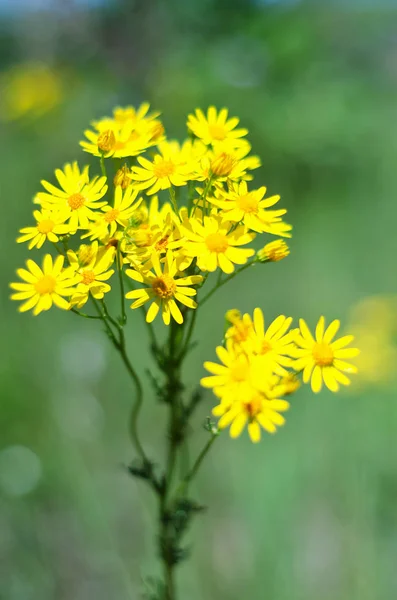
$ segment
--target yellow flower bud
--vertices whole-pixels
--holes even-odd
[[[279,261],[287,257],[290,253],[289,247],[283,239],[278,239],[273,242],[266,244],[262,249],[257,252],[257,259],[261,262],[265,262],[269,261],[274,262]]]
[[[231,309],[226,312],[225,317],[226,321],[227,321],[233,324],[241,319],[241,312],[237,309]]]
[[[130,172],[130,170],[127,164],[124,164],[116,173],[114,179],[114,186],[121,186],[121,187],[124,191],[132,182],[129,176]]]
[[[92,259],[94,255],[95,251],[93,247],[94,246],[84,244],[82,245],[81,245],[78,251],[78,258],[80,265],[87,265]]]
[[[233,169],[237,162],[236,158],[229,154],[225,152],[221,152],[220,154],[216,155],[212,161],[211,160],[210,168],[213,175],[222,177],[230,175]]]
[[[283,390],[283,395],[289,395],[295,392],[299,388],[301,384],[299,380],[296,375],[292,373],[284,377],[282,377],[279,383],[284,389]]]
[[[107,152],[111,151],[114,147],[116,143],[115,133],[111,130],[107,130],[103,132],[98,136],[98,138],[97,145],[99,150],[103,152]]]

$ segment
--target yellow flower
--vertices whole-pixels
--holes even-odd
[[[228,110],[225,108],[221,109],[218,114],[215,107],[209,106],[206,117],[201,109],[196,109],[194,114],[188,114],[187,126],[194,135],[202,140],[206,144],[212,144],[221,141],[227,140],[238,146],[240,139],[248,133],[248,129],[236,129],[240,119],[235,117],[228,119]]]
[[[243,222],[250,229],[260,233],[264,232],[273,233],[272,226],[269,227],[269,222],[280,221],[280,217],[286,213],[286,209],[280,209],[273,212],[264,210],[276,204],[280,198],[278,195],[263,199],[266,192],[266,187],[262,187],[256,190],[248,191],[247,182],[243,182],[231,184],[228,191],[221,190],[218,197],[208,197],[209,202],[220,208],[224,219],[233,222]]]
[[[293,366],[296,371],[303,371],[303,382],[307,384],[310,379],[312,390],[316,393],[321,390],[323,382],[331,391],[336,392],[339,388],[339,384],[350,385],[350,380],[344,373],[357,373],[357,368],[344,360],[352,358],[359,354],[359,350],[355,348],[346,348],[354,338],[350,335],[344,336],[332,342],[340,326],[340,320],[333,320],[324,333],[325,319],[321,316],[316,327],[315,340],[311,333],[305,321],[300,318],[300,334],[295,337],[295,342],[299,348],[295,351],[295,355],[298,359]]]
[[[226,343],[226,349],[222,346],[217,346],[216,351],[217,355],[222,364],[220,364],[208,361],[204,363],[204,368],[212,374],[203,378],[199,381],[203,387],[213,388],[214,394],[220,397],[225,405],[229,406],[235,402],[248,397],[254,392],[267,392],[272,381],[271,373],[267,370],[266,366],[260,365],[255,356],[242,352],[230,339]]]
[[[119,169],[118,169],[115,175],[113,182],[115,187],[120,185],[123,190],[130,186],[132,183],[131,179],[129,176],[131,172],[130,169],[127,164],[125,164]]]
[[[93,211],[100,208],[106,204],[105,200],[100,203],[100,199],[107,193],[106,177],[99,177],[101,178],[94,177],[90,182],[88,172],[88,165],[81,172],[76,161],[72,164],[66,164],[63,170],[57,169],[55,174],[61,188],[61,190],[43,179],[41,183],[48,193],[44,192],[39,192],[35,198],[35,202],[41,204],[43,208],[55,211],[57,210],[67,215],[68,223],[71,232],[75,232],[78,228],[83,229],[88,229],[90,221],[95,220],[95,214]]]
[[[253,324],[250,315],[246,314],[242,315],[236,310],[229,310],[225,316],[226,320],[233,324],[228,328],[225,334],[225,339],[228,340],[230,339],[234,344],[238,344],[240,345],[247,341],[252,335],[253,331]]]
[[[51,110],[61,102],[63,93],[63,86],[61,78],[58,73],[49,69],[46,65],[39,63],[27,63],[14,66],[1,77],[0,85],[1,91],[1,105],[0,118],[7,120],[13,120],[21,118],[28,115],[34,118],[38,117]]]
[[[70,227],[64,223],[69,214],[62,212],[54,212],[43,209],[42,211],[36,210],[32,213],[36,221],[36,226],[22,228],[19,233],[23,234],[15,240],[19,243],[29,241],[28,249],[32,249],[34,247],[41,248],[46,240],[56,243],[59,239],[58,235],[64,235],[70,233]]]
[[[292,318],[280,314],[265,330],[265,324],[262,310],[255,307],[253,315],[253,332],[249,340],[251,351],[261,359],[269,370],[273,373],[280,376],[287,376],[288,372],[285,367],[293,367],[293,362],[290,357],[296,352],[296,348],[293,342],[296,335],[296,330],[287,332],[292,322]]]
[[[76,280],[74,271],[71,267],[63,269],[64,261],[64,257],[58,256],[54,262],[51,255],[48,254],[44,257],[41,269],[33,260],[27,260],[26,264],[27,269],[18,269],[17,273],[24,283],[11,283],[10,287],[17,292],[12,295],[10,299],[17,300],[26,300],[19,308],[19,312],[23,312],[33,309],[33,314],[36,315],[43,311],[50,309],[53,304],[64,310],[69,310],[70,304],[64,297],[69,296],[73,293]]]
[[[289,247],[283,240],[279,239],[265,245],[262,249],[257,252],[257,259],[261,262],[276,262],[281,260],[287,257],[290,253]]]
[[[234,264],[242,265],[247,263],[248,259],[256,253],[253,249],[240,248],[240,246],[250,243],[256,235],[252,233],[247,233],[244,226],[240,226],[233,230],[233,223],[222,221],[221,215],[213,215],[208,217],[204,217],[204,224],[201,224],[197,218],[193,217],[189,220],[189,224],[184,223],[181,230],[187,241],[184,250],[187,256],[193,257],[197,257],[197,265],[203,271],[208,271],[213,272],[219,266],[224,273],[232,273],[235,269]]]
[[[135,203],[136,198],[138,194],[138,190],[133,189],[131,186],[123,191],[122,186],[116,186],[114,196],[114,206],[107,204],[101,208],[102,214],[97,214],[95,221],[91,224],[88,232],[81,237],[83,238],[90,237],[91,240],[96,239],[104,239],[108,236],[113,237],[119,227],[124,228],[128,225],[129,220],[141,204],[143,199],[139,198]]]
[[[131,305],[132,309],[138,308],[151,299],[152,303],[147,313],[146,318],[147,322],[152,322],[155,318],[161,308],[164,323],[169,326],[171,315],[177,323],[181,324],[183,321],[183,316],[176,302],[177,301],[190,308],[195,309],[198,305],[190,298],[196,295],[197,290],[190,287],[201,282],[203,278],[198,275],[179,277],[176,263],[170,251],[166,256],[163,272],[158,256],[153,255],[152,259],[152,263],[154,271],[139,271],[132,269],[127,269],[126,274],[132,279],[140,283],[145,283],[148,287],[142,289],[130,291],[126,294],[126,298],[135,300]]]
[[[134,107],[115,108],[113,118],[106,117],[92,123],[94,130],[86,130],[84,134],[88,141],[83,141],[79,143],[85,151],[97,156],[121,158],[138,155],[162,140],[164,129],[161,122],[154,119],[159,113],[148,115],[149,104],[144,103],[136,111]]]
[[[218,423],[218,427],[222,429],[230,425],[230,436],[235,439],[240,435],[248,422],[248,431],[251,441],[255,443],[259,442],[261,438],[261,428],[270,433],[276,432],[277,426],[281,426],[285,423],[285,419],[281,413],[289,409],[289,403],[285,400],[262,394],[258,392],[253,392],[249,395],[242,398],[229,407],[222,402],[212,410],[213,414],[221,417]]]
[[[246,172],[260,167],[260,159],[256,156],[247,156],[251,149],[250,144],[243,139],[238,149],[229,142],[218,142],[200,161],[193,178],[199,180],[209,179],[211,177],[217,181],[223,181],[228,180],[232,181],[241,180],[251,180],[253,176]]]
[[[161,190],[169,189],[172,185],[177,186],[184,186],[190,178],[192,166],[186,162],[186,157],[181,155],[180,151],[172,143],[166,142],[158,144],[159,153],[155,155],[152,162],[142,157],[138,157],[139,167],[132,167],[131,179],[132,179],[136,188],[141,190],[145,189],[148,195],[154,194]]]
[[[94,242],[91,246],[82,245],[77,254],[70,249],[67,254],[71,266],[76,273],[78,285],[71,298],[71,304],[80,308],[87,302],[90,294],[96,299],[102,299],[105,293],[111,291],[111,287],[106,281],[113,275],[114,270],[110,268],[114,260],[115,252],[115,248],[111,247],[99,247],[98,242]]]

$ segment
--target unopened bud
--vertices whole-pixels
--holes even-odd
[[[237,159],[231,155],[225,152],[221,152],[221,153],[215,156],[210,165],[210,169],[213,175],[223,177],[230,175],[230,174],[237,163]]]
[[[132,182],[129,176],[130,172],[130,170],[127,164],[124,164],[116,173],[114,179],[114,186],[120,186],[124,190],[131,185]]]
[[[114,147],[116,143],[115,133],[111,130],[107,130],[103,132],[98,136],[98,138],[97,145],[99,150],[103,152],[107,152],[111,151]]]
[[[289,247],[283,239],[278,239],[273,242],[266,244],[262,249],[257,252],[257,260],[260,262],[268,262],[266,261],[276,262],[281,260],[287,257],[290,253]]]

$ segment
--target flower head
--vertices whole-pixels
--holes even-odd
[[[19,308],[20,313],[33,309],[33,314],[36,315],[43,311],[50,309],[53,304],[64,310],[68,310],[70,306],[69,302],[64,298],[72,295],[77,280],[73,269],[71,267],[64,269],[64,256],[58,256],[54,262],[50,253],[44,257],[41,269],[33,260],[27,260],[26,265],[28,269],[18,269],[17,274],[24,282],[11,283],[10,287],[17,292],[11,295],[11,299],[25,301]]]
[[[102,299],[105,293],[111,291],[111,286],[105,282],[113,275],[114,270],[110,268],[114,260],[115,252],[115,247],[100,247],[96,241],[90,246],[82,245],[76,254],[73,250],[68,251],[68,258],[71,265],[75,272],[78,285],[71,298],[71,304],[80,308],[87,302],[90,294],[96,299]]]
[[[248,129],[236,129],[240,119],[234,117],[228,119],[228,111],[225,107],[218,112],[214,106],[209,106],[206,117],[201,109],[196,109],[194,114],[188,114],[187,125],[189,129],[196,137],[201,139],[207,145],[226,140],[238,146],[241,138],[248,133]]]
[[[72,164],[66,164],[63,170],[58,169],[54,172],[61,188],[56,187],[44,180],[41,181],[42,186],[46,189],[46,192],[39,192],[36,197],[35,202],[40,204],[44,208],[53,211],[58,211],[65,215],[71,232],[75,232],[78,229],[87,229],[91,221],[95,220],[95,211],[105,205],[106,201],[100,201],[107,192],[106,177],[95,177],[90,181],[88,173],[89,167],[87,166],[81,172],[76,161]]]
[[[261,262],[276,262],[281,260],[287,257],[290,253],[289,247],[283,240],[279,239],[265,245],[262,249],[257,252],[257,259]]]
[[[256,235],[252,233],[247,233],[244,226],[240,226],[234,229],[232,223],[222,220],[221,215],[214,214],[208,217],[204,217],[203,225],[197,218],[193,217],[180,228],[187,241],[184,250],[186,255],[192,257],[196,257],[198,267],[203,271],[208,271],[213,272],[219,267],[224,273],[233,273],[235,264],[241,265],[246,264],[249,258],[255,254],[255,250],[239,247],[250,243]]]
[[[324,382],[327,388],[334,392],[338,392],[339,384],[350,385],[350,380],[344,373],[357,373],[357,368],[344,360],[353,358],[359,354],[359,350],[355,348],[347,348],[354,338],[350,334],[333,341],[340,326],[340,320],[333,320],[325,331],[325,318],[321,316],[316,326],[315,337],[313,337],[305,321],[300,319],[300,332],[296,335],[294,340],[298,347],[293,354],[298,358],[293,367],[297,371],[303,370],[303,378],[304,384],[311,380],[311,388],[316,394],[320,391]]]
[[[143,157],[139,157],[138,161],[141,166],[137,167],[132,167],[132,172],[130,176],[136,188],[141,190],[145,190],[148,195],[154,194],[161,190],[169,189],[172,186],[184,186],[190,178],[192,170],[192,166],[186,162],[186,156],[181,154],[179,147],[169,142],[163,142],[158,145],[159,153],[155,154],[152,162]]]
[[[194,309],[198,306],[192,298],[198,291],[190,286],[201,283],[203,276],[196,275],[179,277],[176,263],[170,251],[166,256],[164,265],[162,269],[158,256],[154,254],[151,259],[153,270],[143,270],[127,269],[126,274],[135,281],[146,284],[146,288],[131,291],[126,294],[126,298],[135,300],[131,305],[132,309],[138,308],[148,301],[153,301],[147,312],[146,318],[147,322],[152,322],[161,309],[164,324],[169,325],[172,316],[175,321],[180,324],[183,322],[183,316],[176,301],[190,308]]]
[[[60,236],[70,233],[70,225],[65,225],[65,221],[68,217],[68,214],[64,212],[55,212],[44,209],[42,211],[36,210],[32,213],[36,221],[36,226],[27,227],[20,229],[21,236],[16,239],[18,243],[29,241],[28,249],[32,249],[34,247],[41,248],[46,240],[54,243],[58,242]]]

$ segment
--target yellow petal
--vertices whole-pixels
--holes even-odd
[[[311,386],[314,393],[319,393],[322,387],[322,371],[320,367],[316,366],[314,369],[311,380]]]

